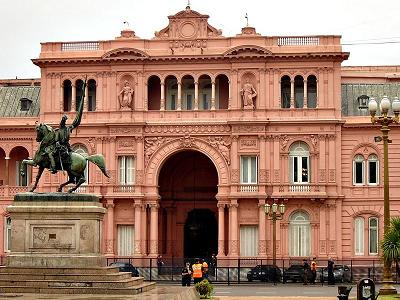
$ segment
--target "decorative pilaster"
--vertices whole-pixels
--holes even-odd
[[[290,104],[290,108],[294,108],[295,107],[294,104],[294,80],[291,80],[291,89]]]
[[[75,112],[76,108],[76,87],[74,83],[72,83],[71,88],[72,88],[71,107],[71,112]]]
[[[194,102],[194,110],[198,110],[199,109],[198,88],[198,83],[196,80],[194,83],[195,87]]]
[[[135,231],[135,235],[134,254],[137,255],[141,255],[141,239],[141,233],[142,213],[142,207],[143,205],[141,200],[140,199],[136,199],[134,203],[135,219],[135,225],[134,229]]]
[[[307,84],[307,80],[304,80],[304,87],[303,89],[304,93],[303,108],[307,108],[308,106],[308,95]]]
[[[150,255],[152,255],[156,256],[158,253],[158,214],[159,204],[157,203],[151,203],[150,206]]]
[[[165,85],[163,81],[161,82],[160,83],[160,90],[161,88],[160,95],[161,95],[160,98],[161,98],[160,101],[160,110],[163,111],[165,110]]]
[[[216,109],[215,104],[215,81],[212,81],[211,84],[212,84],[211,95],[211,110],[215,110]]]
[[[218,209],[218,257],[222,257],[225,256],[225,229],[224,227],[225,221],[224,217],[225,213],[225,203],[219,203],[219,201],[217,205]]]
[[[259,236],[258,255],[261,256],[266,256],[266,236],[265,227],[266,223],[265,206],[265,199],[259,199],[258,207],[259,209],[259,224],[258,228]]]
[[[106,249],[106,255],[110,256],[114,255],[114,208],[115,204],[113,199],[107,199],[106,207],[107,209],[107,228]]]
[[[237,200],[231,200],[231,202],[229,205],[230,218],[229,222],[230,226],[230,236],[229,255],[232,256],[238,256],[239,249],[238,232],[238,214],[237,216],[238,205]]]
[[[181,95],[182,97],[181,92],[181,85],[182,85],[180,81],[177,83],[178,87],[177,103],[177,110],[181,110],[181,100],[182,102]]]

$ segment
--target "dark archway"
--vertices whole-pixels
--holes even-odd
[[[217,221],[213,212],[208,209],[194,209],[189,212],[185,223],[184,232],[184,258],[209,258],[213,254],[217,253],[218,242],[217,231]]]
[[[159,228],[159,253],[166,257],[180,257],[192,255],[194,250],[190,250],[188,243],[198,244],[192,239],[188,240],[187,235],[192,236],[195,234],[203,239],[202,233],[193,231],[191,234],[187,233],[187,224],[193,229],[197,228],[206,229],[207,236],[204,239],[204,243],[211,243],[206,247],[214,247],[208,249],[217,250],[217,235],[218,229],[216,219],[218,213],[216,195],[218,191],[218,173],[216,167],[208,156],[198,151],[186,150],[171,155],[164,163],[160,171],[158,179],[160,201]],[[210,228],[205,226],[203,219],[213,224]],[[198,252],[199,256],[204,257],[209,253]],[[208,241],[212,238],[212,242]]]

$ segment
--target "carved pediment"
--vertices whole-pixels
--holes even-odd
[[[244,56],[271,56],[272,52],[262,47],[254,45],[242,45],[230,49],[223,54],[223,56],[227,57]]]
[[[169,17],[169,25],[163,29],[155,33],[155,39],[202,39],[212,37],[219,37],[223,33],[219,30],[208,24],[209,15],[203,15],[195,11],[191,10],[188,5],[185,10],[181,11],[174,15]]]
[[[144,51],[134,48],[117,48],[119,49],[114,49],[104,54],[102,57],[105,60],[124,59],[128,60],[135,59],[144,59],[149,57]]]

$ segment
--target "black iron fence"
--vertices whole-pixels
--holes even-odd
[[[242,258],[238,259],[220,258],[215,260],[209,259],[205,259],[209,266],[208,273],[209,280],[213,282],[229,284],[236,284],[261,281],[272,281],[271,277],[265,276],[257,279],[249,274],[249,272],[257,272],[256,267],[261,265],[271,268],[273,263],[271,259]],[[107,265],[117,262],[123,262],[130,263],[138,269],[140,276],[150,281],[181,281],[181,272],[186,262],[193,264],[196,259],[171,257],[162,259],[150,258],[115,257],[113,258],[107,258]],[[335,261],[335,267],[342,270],[335,271],[335,279],[339,282],[357,282],[362,278],[370,278],[379,283],[383,277],[383,266],[382,261],[378,259],[364,260],[351,260],[339,260]],[[273,277],[275,281],[284,283],[300,281],[304,273],[293,276],[292,270],[288,268],[293,265],[303,265],[303,259],[278,259],[276,262],[277,269],[279,276]],[[327,261],[326,259],[317,260],[317,276],[316,283],[321,284],[327,283],[326,275]],[[397,284],[400,280],[399,275],[395,267],[393,267],[393,278]]]

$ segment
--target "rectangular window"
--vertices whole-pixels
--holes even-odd
[[[118,225],[117,229],[118,233],[118,255],[121,256],[130,256],[134,254],[134,226],[132,225]]]
[[[377,255],[378,253],[378,219],[376,218],[369,218],[369,254],[372,255]]]
[[[257,184],[257,157],[255,156],[241,156],[241,183],[244,184]]]
[[[302,183],[309,183],[309,157],[307,156],[304,157],[300,156],[293,156],[291,157],[292,165],[292,182],[301,184]]]
[[[122,185],[130,185],[134,184],[135,165],[135,161],[134,156],[121,156],[118,158],[119,170],[119,184]]]
[[[376,185],[379,183],[378,180],[378,161],[368,161],[368,184],[372,185]]]
[[[355,231],[354,233],[355,237],[355,255],[364,255],[364,219],[360,217],[359,217],[355,219]]]
[[[192,95],[190,94],[188,94],[186,98],[186,109],[188,110],[192,110]]]
[[[353,183],[356,185],[363,185],[364,183],[364,161],[354,161],[353,164],[353,175],[354,173]]]
[[[240,228],[240,256],[245,257],[254,257],[258,255],[258,226],[241,225]]]

